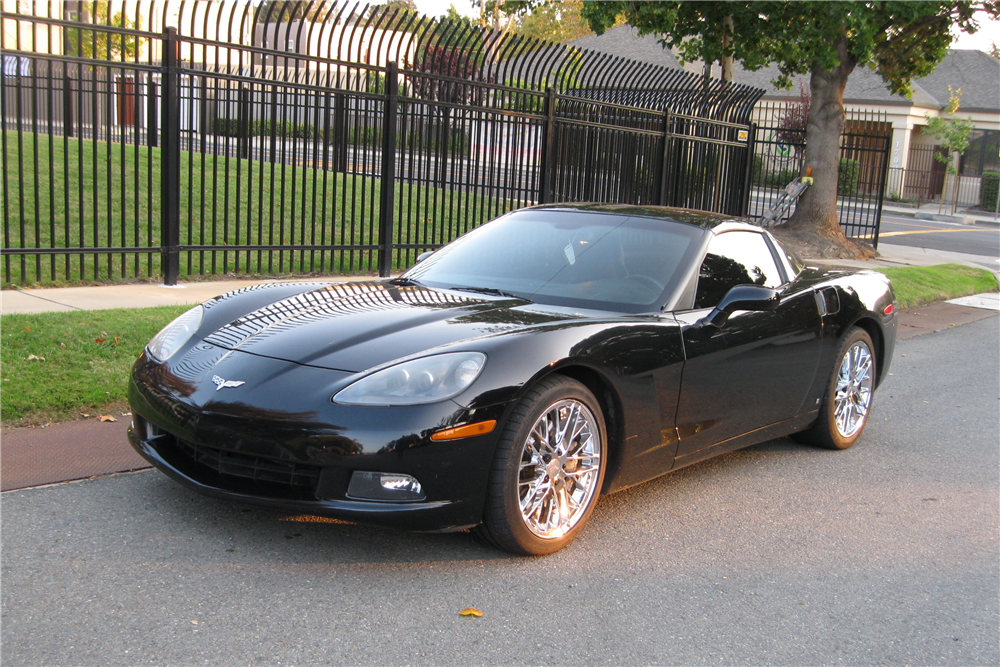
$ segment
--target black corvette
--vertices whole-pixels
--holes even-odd
[[[185,313],[155,336],[133,368],[129,391],[134,417],[129,437],[137,451],[167,475],[203,493],[289,510],[415,530],[458,530],[472,527],[489,542],[516,554],[545,554],[561,549],[581,531],[598,497],[721,453],[789,434],[822,446],[844,449],[859,439],[871,407],[873,393],[889,367],[895,340],[894,296],[887,278],[875,272],[804,267],[761,228],[724,216],[688,210],[604,205],[546,205],[507,214],[429,255],[398,279],[344,284],[279,282],[223,294]]]

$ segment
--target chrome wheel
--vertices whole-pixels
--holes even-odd
[[[873,360],[871,350],[864,341],[855,341],[843,357],[837,380],[834,402],[835,427],[842,438],[850,438],[857,434],[863,427],[871,404],[873,392]]]
[[[585,515],[598,489],[601,465],[601,432],[596,419],[589,408],[577,399],[565,399],[556,402],[544,411],[531,428],[522,448],[518,480],[518,499],[522,521],[531,533],[542,539],[560,539],[577,525]]]

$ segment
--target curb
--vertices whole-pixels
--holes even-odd
[[[896,208],[883,207],[882,212],[902,216],[931,221],[957,223],[972,226],[1000,227],[1000,220],[995,221],[974,216],[955,216],[940,214],[928,213],[917,210],[908,210]]]

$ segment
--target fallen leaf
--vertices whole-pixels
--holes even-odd
[[[132,416],[132,413],[130,412],[123,412],[122,411],[121,416]]]
[[[198,625],[200,623],[196,620],[193,620],[189,622],[194,625]]]
[[[27,332],[31,332],[31,328],[29,327],[24,327],[24,330]]]
[[[107,341],[105,340],[107,339],[99,338],[95,338],[95,340],[98,344],[102,344]]]
[[[479,610],[474,608],[466,608],[460,611],[460,616],[473,617],[482,617],[484,613]]]
[[[82,417],[87,418],[89,418],[91,415],[87,413],[80,413]]]
[[[29,354],[27,358],[28,361],[32,360],[45,361],[45,357],[43,356],[37,356],[33,354]]]
[[[114,342],[115,346],[118,346],[119,344],[119,337],[117,336],[114,337]]]
[[[66,347],[65,343],[60,343],[60,347],[62,348],[66,348]]]
[[[115,418],[111,415],[100,415],[98,419],[102,422],[115,422],[118,420]]]

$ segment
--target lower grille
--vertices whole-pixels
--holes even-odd
[[[235,493],[272,498],[302,500],[316,500],[315,490],[322,467],[294,462],[284,461],[224,450],[180,438],[162,430],[146,421],[142,426],[146,441],[165,461],[180,472],[203,485]]]
[[[270,482],[293,486],[305,486],[313,489],[319,477],[319,467],[290,462],[276,461],[255,456],[231,452],[202,445],[176,437],[175,441],[178,448],[192,458],[195,462],[213,469],[224,475],[236,476],[262,482]]]

